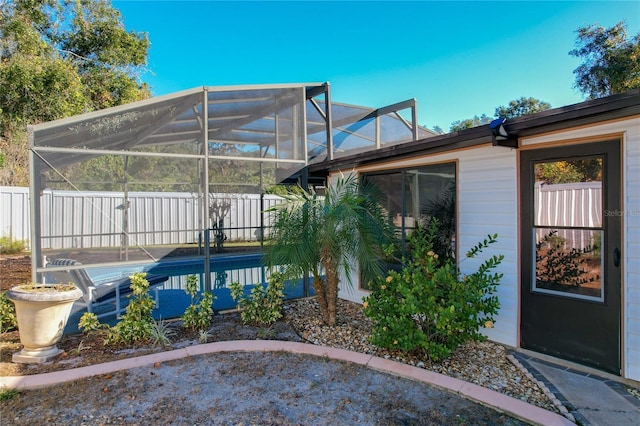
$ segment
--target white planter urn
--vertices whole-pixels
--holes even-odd
[[[13,354],[12,361],[18,363],[42,363],[50,360],[63,352],[55,346],[61,338],[74,302],[82,296],[82,291],[72,284],[55,284],[49,285],[25,284],[14,287],[5,294],[15,305],[19,334],[23,349],[19,352]]]

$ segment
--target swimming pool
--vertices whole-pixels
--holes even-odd
[[[195,275],[199,278],[200,290],[204,290],[204,258],[190,258],[163,260],[150,264],[129,266],[119,269],[100,267],[86,269],[96,284],[112,281],[117,278],[130,275],[136,272],[146,272],[150,274],[170,276],[167,282],[158,290],[159,306],[154,312],[154,316],[165,318],[174,318],[182,315],[191,302],[190,296],[184,292],[187,276]],[[217,311],[221,311],[235,308],[236,304],[230,296],[229,283],[238,282],[245,286],[245,291],[247,295],[253,286],[260,284],[265,285],[268,281],[271,272],[263,263],[263,253],[252,253],[239,255],[218,256],[210,258],[211,288],[215,298],[213,307]],[[287,283],[284,291],[286,299],[300,298],[306,295],[302,279]]]

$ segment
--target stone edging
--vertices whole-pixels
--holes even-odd
[[[511,354],[507,354],[507,359],[515,366],[522,371],[525,376],[538,385],[543,392],[547,396],[562,415],[572,422],[577,423],[575,418],[555,395],[548,388],[545,383],[535,378],[527,368],[522,365],[522,363]]]

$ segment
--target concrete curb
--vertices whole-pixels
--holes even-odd
[[[25,390],[46,387],[61,383],[143,366],[200,355],[230,352],[283,352],[310,355],[359,364],[377,371],[425,383],[456,394],[524,421],[537,425],[575,425],[565,417],[519,400],[477,385],[420,368],[366,354],[340,349],[296,342],[269,340],[238,340],[196,345],[174,350],[95,365],[36,375],[0,377],[0,387],[21,390]]]

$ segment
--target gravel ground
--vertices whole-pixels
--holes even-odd
[[[502,393],[554,412],[560,412],[540,386],[526,375],[526,371],[510,362],[507,356],[509,351],[504,346],[491,342],[470,342],[459,347],[449,359],[434,363],[425,358],[421,358],[397,352],[392,352],[375,347],[368,341],[372,328],[372,322],[365,317],[360,305],[339,299],[338,314],[338,326],[329,328],[322,323],[319,308],[314,299],[301,299],[289,304],[285,308],[285,317],[307,342],[320,345],[336,347],[378,356],[419,367],[464,380]]]

